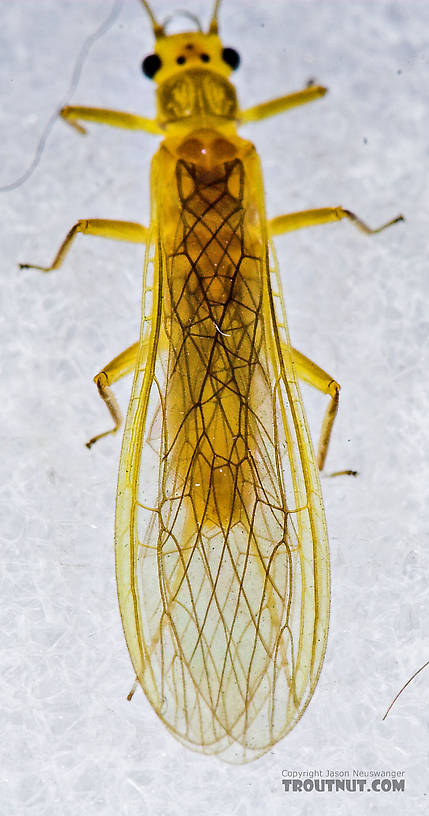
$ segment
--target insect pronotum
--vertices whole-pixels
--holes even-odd
[[[264,754],[299,721],[315,689],[325,652],[329,612],[329,559],[326,527],[319,481],[338,404],[339,383],[290,345],[279,276],[272,241],[275,234],[347,218],[368,235],[382,230],[370,229],[350,211],[336,206],[266,218],[262,177],[256,148],[237,134],[238,124],[257,121],[324,96],[326,89],[318,84],[242,111],[229,77],[240,61],[237,51],[223,45],[217,33],[220,0],[216,0],[208,30],[168,35],[145,0],[141,0],[152,24],[156,50],[143,61],[143,72],[157,83],[156,119],[101,108],[66,106],[60,115],[81,133],[83,120],[162,135],[163,139],[151,166],[151,224],[94,219],[80,220],[70,230],[50,267],[34,267],[47,272],[60,266],[77,233],[146,244],[140,340],[109,363],[93,379],[114,420],[114,428],[91,439],[88,445],[120,428],[121,416],[110,385],[133,370],[134,380],[122,446],[116,512],[116,572],[123,627],[135,674],[154,710],[176,738],[190,748],[239,763]],[[317,451],[314,456],[296,377],[304,379],[330,397]]]

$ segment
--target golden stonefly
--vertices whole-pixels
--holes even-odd
[[[235,49],[223,46],[218,34],[218,0],[206,34],[199,24],[190,32],[168,35],[145,0],[141,0],[154,28],[155,50],[143,63],[143,72],[157,83],[155,119],[102,108],[66,106],[60,114],[81,133],[83,120],[162,135],[163,139],[151,165],[151,224],[94,219],[79,220],[70,231],[50,267],[35,267],[47,272],[60,266],[77,232],[146,244],[141,339],[112,361],[94,378],[114,420],[114,433],[122,418],[110,386],[123,375],[135,371],[122,448],[116,511],[116,567],[119,602],[126,640],[136,676],[155,712],[175,737],[191,749],[242,763],[263,755],[299,721],[315,689],[325,652],[329,613],[329,560],[327,536],[318,472],[323,467],[339,395],[339,383],[290,345],[272,237],[283,232],[347,218],[367,234],[375,232],[342,206],[282,215],[267,222],[260,164],[254,145],[238,136],[236,128],[322,97],[327,89],[310,84],[302,90],[242,111],[229,77],[240,61]],[[304,379],[330,397],[315,458],[296,377]]]

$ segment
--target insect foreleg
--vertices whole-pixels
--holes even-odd
[[[145,243],[147,235],[147,229],[143,226],[137,223],[132,222],[100,219],[90,219],[88,220],[80,220],[71,228],[59,249],[52,264],[47,267],[38,266],[33,264],[19,264],[19,268],[33,268],[45,272],[53,271],[61,266],[77,234],[79,233],[123,241],[138,243]]]
[[[129,130],[140,130],[159,135],[162,131],[155,120],[146,118],[141,116],[124,112],[101,108],[76,106],[66,106],[60,110],[61,117],[79,132],[84,134],[88,131],[79,123],[79,119],[100,124],[104,124]]]
[[[306,227],[310,227],[339,221],[345,218],[349,219],[356,227],[366,234],[371,235],[379,233],[388,227],[401,221],[405,220],[403,215],[399,215],[388,222],[377,228],[372,228],[365,224],[360,218],[350,211],[341,207],[328,207],[324,208],[313,209],[282,215],[270,220],[268,224],[269,230],[272,236],[300,229]]]
[[[253,121],[257,121],[280,113],[294,107],[314,101],[324,96],[327,92],[327,88],[317,85],[312,85],[300,91],[283,96],[266,102],[247,109],[240,112],[239,117],[242,123]]]
[[[298,377],[316,388],[323,393],[330,396],[330,401],[327,407],[322,424],[319,441],[317,455],[317,463],[320,471],[324,467],[334,421],[338,410],[340,386],[330,375],[294,348],[292,350],[292,356],[296,369]]]

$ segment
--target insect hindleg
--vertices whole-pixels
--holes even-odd
[[[110,387],[113,383],[117,381],[122,377],[132,372],[135,366],[139,350],[139,343],[136,342],[121,353],[105,366],[94,378],[99,394],[105,403],[110,413],[114,423],[114,427],[91,438],[85,445],[89,448],[101,438],[114,433],[119,429],[122,421],[122,416],[116,399]]]
[[[99,219],[91,219],[87,220],[80,220],[71,228],[59,249],[51,265],[47,267],[44,267],[32,264],[19,264],[20,268],[33,268],[45,272],[53,271],[61,266],[75,238],[78,233],[135,243],[145,243],[147,236],[147,229],[143,226],[137,223],[133,222]]]
[[[331,376],[297,350],[293,348],[292,353],[293,360],[296,368],[298,377],[314,387],[331,398],[326,410],[321,429],[317,454],[317,463],[320,470],[323,469],[327,453],[334,421],[338,410],[340,386]]]
[[[149,338],[142,343],[138,341],[126,349],[105,366],[94,378],[95,383],[99,394],[105,403],[110,413],[114,423],[114,427],[91,438],[85,445],[89,448],[101,438],[114,433],[119,429],[122,421],[122,415],[116,399],[110,387],[113,383],[125,376],[133,372],[137,364],[137,359],[143,368],[146,362],[149,344]],[[161,349],[163,346],[164,337],[161,337],[159,343]]]
[[[372,228],[365,224],[360,218],[350,211],[341,207],[327,207],[325,208],[313,209],[282,215],[270,220],[268,225],[271,236],[277,235],[307,227],[315,226],[339,221],[345,218],[349,219],[356,227],[366,234],[370,235],[379,233],[388,227],[400,221],[404,221],[404,216],[399,215],[388,222],[377,228]]]

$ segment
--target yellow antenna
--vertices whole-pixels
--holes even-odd
[[[209,26],[208,33],[211,34],[218,34],[218,21],[217,17],[221,1],[222,0],[215,0],[215,4],[213,13],[211,21]]]
[[[141,0],[141,2],[151,20],[154,35],[156,39],[165,36],[164,27],[156,21],[155,17],[147,1],[148,0]]]

